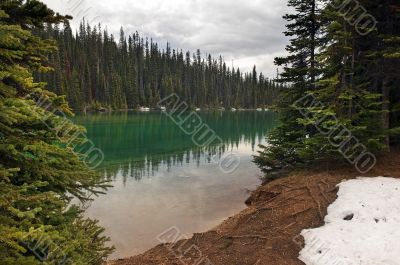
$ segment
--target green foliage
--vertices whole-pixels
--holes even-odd
[[[175,92],[192,107],[209,108],[229,107],[255,108],[273,105],[282,86],[258,73],[255,68],[251,73],[243,73],[238,69],[228,67],[221,57],[217,60],[208,55],[204,60],[199,50],[194,54],[172,49],[168,43],[166,49],[161,50],[152,40],[144,39],[136,33],[127,37],[121,27],[119,42],[105,30],[103,32],[100,25],[92,27],[83,21],[80,26],[78,33],[74,36],[68,24],[49,26],[43,30],[37,31],[38,35],[48,38],[53,38],[58,43],[59,53],[49,56],[50,64],[55,66],[56,72],[44,74],[37,74],[36,78],[51,84],[52,91],[60,95],[65,94],[71,106],[75,109],[88,109],[95,101],[104,106],[109,106],[114,109],[133,109],[143,106],[156,107],[157,101]]]
[[[64,258],[69,260],[64,264],[101,264],[103,259],[112,252],[112,248],[104,247],[108,239],[102,235],[103,229],[96,222],[83,217],[81,208],[70,204],[74,197],[86,202],[89,193],[100,194],[107,186],[96,172],[90,170],[66,144],[73,134],[83,129],[70,123],[64,125],[71,129],[62,135],[48,125],[59,125],[62,118],[54,114],[55,110],[72,114],[64,98],[46,90],[44,83],[33,82],[32,71],[41,72],[51,70],[46,65],[45,58],[55,50],[54,42],[41,39],[31,33],[29,29],[39,27],[44,23],[58,22],[67,19],[55,14],[39,1],[24,1],[10,0],[0,2],[0,216],[0,264],[42,264],[43,259],[48,264],[59,264]],[[46,109],[38,106],[35,101],[41,97],[52,103],[50,107]]]
[[[286,35],[292,37],[288,49],[290,56],[276,59],[277,64],[283,66],[285,70],[279,81],[291,84],[283,93],[278,105],[281,116],[281,125],[268,137],[269,143],[254,160],[267,173],[281,169],[301,166],[318,165],[322,162],[345,161],[345,157],[338,151],[338,147],[331,144],[328,132],[338,124],[349,130],[353,136],[371,152],[378,153],[399,144],[398,128],[400,119],[398,108],[400,97],[398,87],[400,74],[399,45],[399,4],[395,1],[389,1],[379,4],[375,1],[364,0],[359,2],[377,21],[377,27],[368,34],[359,34],[360,28],[344,16],[343,10],[336,8],[342,1],[290,0],[289,4],[296,12],[285,17],[288,22]],[[318,103],[301,109],[296,108],[294,103],[307,94],[312,95]],[[308,113],[307,118],[300,112]]]

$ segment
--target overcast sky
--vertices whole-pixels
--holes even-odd
[[[188,50],[194,53],[198,47],[204,56],[210,52],[214,58],[222,55],[229,66],[233,65],[247,71],[256,65],[258,70],[263,72],[267,77],[275,76],[276,68],[273,64],[273,57],[284,54],[284,49],[288,40],[283,35],[285,21],[281,17],[289,10],[286,6],[287,0],[144,0],[140,1],[136,0],[41,0],[54,10],[63,14],[71,14],[74,18],[71,24],[76,27],[83,17],[92,24],[102,23],[103,27],[107,26],[109,32],[119,35],[119,29],[122,25],[127,35],[137,31],[144,37],[149,37],[158,42],[160,48],[165,48],[167,42],[171,43],[172,48]]]

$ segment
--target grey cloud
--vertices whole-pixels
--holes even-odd
[[[145,1],[129,0],[99,0],[95,1],[85,0],[42,0],[59,12],[70,13],[72,3],[84,2],[79,9],[84,10],[91,8],[90,12],[92,17],[99,17],[103,25],[107,27],[109,31],[118,34],[121,25],[128,34],[138,31],[141,35],[150,37],[159,43],[160,48],[165,47],[166,42],[170,42],[172,47],[194,52],[197,48],[201,49],[203,55],[210,53],[215,56],[221,55],[227,60],[235,60],[235,66],[245,70],[251,69],[255,63],[267,76],[273,76],[275,72],[273,62],[273,56],[283,54],[287,40],[283,35],[285,21],[281,17],[289,10],[286,6],[287,0],[213,0],[149,0]],[[75,11],[74,25],[78,24],[81,17],[77,17]]]

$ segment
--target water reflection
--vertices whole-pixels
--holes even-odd
[[[106,177],[115,178],[119,173],[125,178],[132,177],[138,180],[145,176],[150,177],[161,167],[166,167],[168,171],[172,166],[194,163],[198,166],[203,163],[211,163],[211,157],[215,155],[220,156],[226,152],[237,150],[242,143],[251,147],[252,151],[264,139],[265,133],[275,126],[276,115],[272,112],[260,112],[244,111],[242,112],[207,112],[199,113],[204,123],[211,127],[223,141],[224,145],[219,147],[211,146],[204,148],[199,148],[192,142],[191,135],[187,135],[163,113],[159,112],[150,113],[130,112],[123,112],[100,114],[79,115],[74,119],[77,123],[85,126],[88,131],[87,136],[105,153],[105,159],[100,168],[104,173]]]
[[[88,137],[105,153],[105,160],[100,169],[106,177],[112,180],[113,187],[105,195],[95,199],[87,211],[87,215],[100,221],[117,250],[112,259],[138,254],[158,244],[157,235],[173,226],[178,227],[183,235],[205,231],[217,225],[226,218],[236,213],[245,207],[244,202],[248,195],[248,190],[254,189],[259,183],[260,171],[251,161],[259,143],[264,143],[264,135],[275,126],[275,114],[270,112],[221,112],[199,113],[204,122],[223,140],[224,146],[218,148],[214,146],[199,149],[191,140],[191,136],[183,133],[168,117],[161,113],[145,113],[123,112],[108,114],[95,114],[76,117],[76,122],[87,127]],[[215,162],[210,161],[210,154],[221,154],[225,152],[233,152],[240,157],[241,162],[238,168],[230,174],[223,173]]]

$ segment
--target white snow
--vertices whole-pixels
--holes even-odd
[[[305,239],[305,246],[300,253],[299,259],[308,265],[400,265],[400,179],[381,177],[374,178],[360,178],[343,182],[339,186],[338,199],[329,206],[324,226],[314,229],[303,230],[301,234]]]

